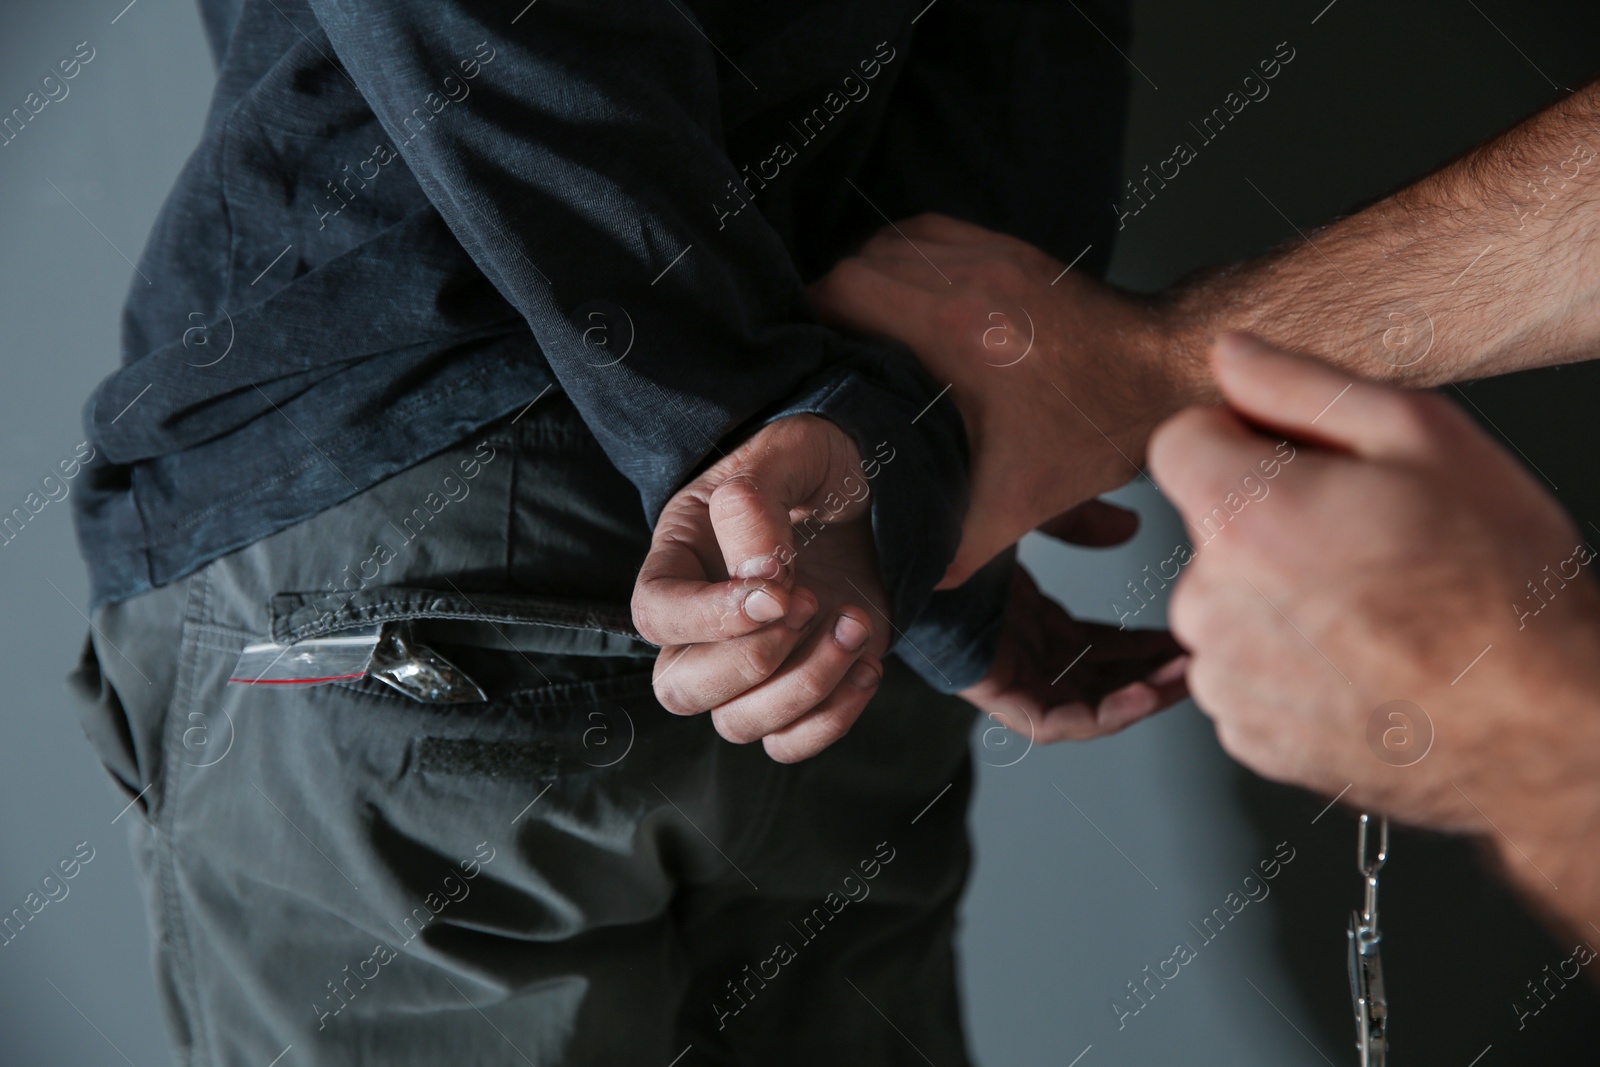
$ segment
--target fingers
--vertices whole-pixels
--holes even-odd
[[[1083,658],[1052,687],[1058,701],[1082,702],[1099,709],[1104,714],[1134,720],[1182,697],[1185,652],[1169,632],[1158,630],[1117,631],[1110,627],[1091,630],[1092,644]]]
[[[847,673],[844,681],[826,701],[788,726],[763,738],[764,749],[771,758],[780,763],[794,763],[814,756],[844,736],[855,723],[878,688],[882,679],[882,663],[870,653],[864,655]]]
[[[1136,668],[1144,677],[1106,692],[1103,687],[1089,687],[1100,690],[1064,695],[1059,701],[1041,707],[1029,726],[1032,739],[1038,743],[1090,740],[1111,735],[1176,703],[1188,695],[1185,679],[1188,656],[1179,656],[1157,666],[1147,660]]]
[[[820,318],[830,325],[863,335],[887,337],[902,341],[918,352],[930,350],[936,342],[929,295],[908,273],[918,267],[928,272],[927,264],[918,257],[914,266],[909,260],[901,264],[860,258],[848,258],[839,262],[829,273],[810,287],[810,295]]]
[[[914,240],[923,239],[953,244],[983,244],[1015,239],[989,229],[935,212],[928,212],[917,216],[897,222],[894,227],[885,228],[879,231],[880,237],[897,236],[899,232]]]
[[[1086,547],[1109,547],[1125,543],[1137,533],[1140,521],[1138,513],[1099,500],[1090,500],[1040,525],[1037,530],[1061,541]]]
[[[849,486],[848,476],[861,470],[856,446],[840,428],[824,419],[803,414],[771,423],[671,500],[663,511],[635,587],[633,607],[635,625],[646,639],[663,647],[740,637],[785,616],[792,606],[789,594],[794,556],[791,515],[818,499],[835,500],[834,486]],[[843,506],[810,513],[828,524],[859,518],[866,506],[864,497],[849,495]]]
[[[1094,720],[1100,737],[1117,732],[1181,700],[1188,695],[1186,676],[1189,656],[1182,655],[1172,658],[1142,678],[1112,691],[1099,700],[1094,707]],[[1147,668],[1147,664],[1140,667],[1141,672]]]
[[[668,646],[741,637],[785,616],[791,606],[791,593],[777,582],[762,580],[708,581],[706,569],[691,540],[683,540],[684,528],[668,529],[665,519],[658,529],[635,586],[632,604],[633,621],[642,636],[653,644]],[[708,533],[693,540],[710,541]]]
[[[680,715],[697,714],[711,709],[766,681],[779,670],[812,629],[818,607],[816,598],[809,590],[795,589],[791,608],[781,623],[767,626],[747,635],[727,640],[665,647],[657,658],[652,684],[658,701],[667,711]]]
[[[1263,462],[1270,464],[1277,455],[1272,441],[1250,429],[1235,413],[1222,407],[1188,408],[1164,422],[1151,438],[1148,450],[1150,475],[1189,524],[1200,523],[1216,509],[1223,509],[1223,518],[1231,517],[1227,507],[1242,498],[1241,483],[1248,489],[1247,477],[1258,483]]]
[[[1465,419],[1452,405],[1433,394],[1405,391],[1365,381],[1320,362],[1283,353],[1248,335],[1231,333],[1220,336],[1214,346],[1212,360],[1217,383],[1227,403],[1247,418],[1290,437],[1322,443],[1368,458],[1413,456],[1427,452],[1441,422],[1465,425]]]
[[[1042,744],[1060,740],[1085,740],[1115,732],[1185,697],[1186,656],[1170,633],[1158,630],[1124,630],[1114,626],[1076,621],[1055,602],[1040,594],[1024,570],[1017,572],[1006,639],[994,674],[959,694],[1017,733]]]
[[[862,255],[875,259],[915,259],[926,271],[928,258],[941,264],[975,255],[992,257],[998,249],[1021,250],[1037,255],[1039,251],[1020,238],[937,213],[927,213],[882,227],[862,248]],[[934,281],[945,284],[935,274]]]
[[[714,536],[728,574],[733,578],[786,579],[788,563],[793,559],[788,508],[797,495],[796,485],[814,473],[803,452],[787,454],[788,463],[782,462],[756,439],[748,443],[740,466],[717,486],[708,499],[708,513]]]
[[[781,730],[828,700],[857,663],[872,637],[872,626],[865,610],[849,606],[825,625],[819,625],[772,678],[711,710],[714,724],[723,738],[736,743],[747,743]]]
[[[1169,631],[1160,629],[1121,629],[1107,624],[1074,622],[1079,637],[1077,645],[1089,647],[1079,662],[1086,670],[1076,668],[1061,675],[1062,683],[1083,688],[1078,684],[1086,675],[1100,679],[1103,691],[1106,680],[1132,680],[1143,677],[1146,670],[1167,663],[1184,654],[1184,648]]]
[[[788,564],[793,558],[786,487],[771,484],[763,477],[764,471],[752,470],[731,476],[712,493],[709,503],[709,515],[726,570],[734,577],[782,581],[788,576]]]
[[[791,513],[843,484],[844,476],[859,469],[859,456],[854,444],[839,426],[819,417],[806,415],[784,418],[763,428],[729,458],[734,464],[708,498],[710,525],[730,577],[759,578],[788,584],[789,567],[794,558]],[[859,513],[862,504],[854,499],[827,517],[827,522],[844,521]]]
[[[1188,694],[1185,678],[1188,656],[1168,657],[1165,662],[1143,661],[1134,668],[1143,678],[1108,690],[1098,685],[1087,686],[1083,691],[1070,690],[1046,699],[1030,699],[1016,692],[999,697],[974,701],[990,718],[1033,743],[1048,744],[1060,741],[1085,741],[1111,735],[1183,699]]]

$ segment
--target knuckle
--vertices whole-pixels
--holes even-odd
[[[764,681],[772,676],[785,660],[785,651],[781,646],[769,641],[754,641],[740,644],[738,668],[745,681],[752,684]]]
[[[1414,390],[1402,394],[1403,399],[1415,417],[1424,422],[1450,417],[1457,414],[1458,410],[1452,403],[1438,393],[1428,390]]]
[[[1031,274],[1019,260],[1007,256],[996,261],[990,266],[995,282],[1003,292],[1014,293],[1023,291],[1033,280]]]
[[[1423,402],[1422,419],[1430,435],[1438,441],[1454,444],[1469,436],[1475,436],[1478,432],[1476,425],[1464,410],[1443,395],[1434,392],[1418,393],[1418,398]]]
[[[1151,473],[1158,481],[1166,482],[1171,471],[1171,462],[1179,452],[1183,423],[1175,416],[1162,421],[1152,433],[1147,443],[1146,451],[1147,461]]]
[[[1196,593],[1193,582],[1188,580],[1177,583],[1167,606],[1169,630],[1186,649],[1195,650],[1201,645],[1204,632],[1202,598]]]
[[[635,588],[631,603],[631,612],[634,626],[642,638],[648,642],[659,647],[665,644],[653,613],[646,585],[641,584]]]
[[[736,637],[743,631],[745,618],[740,609],[741,602],[736,596],[734,600],[705,604],[700,624],[704,633],[711,639],[718,640]]]
[[[976,573],[977,567],[970,556],[965,558],[959,553],[949,566],[944,580],[949,587],[962,585]]]
[[[793,681],[793,703],[801,710],[808,710],[819,705],[831,695],[834,687],[828,683],[813,670],[797,671]]]
[[[1165,486],[1173,472],[1173,462],[1180,453],[1184,429],[1181,414],[1162,421],[1151,434],[1146,447],[1147,464],[1153,477]]]
[[[744,467],[728,476],[710,495],[710,508],[719,517],[731,517],[761,503],[763,499],[763,492],[757,473],[749,467]]]
[[[814,299],[820,304],[832,308],[847,307],[855,302],[852,298],[869,279],[877,273],[863,256],[852,256],[838,262],[829,273],[816,283],[812,290]]]
[[[788,765],[801,762],[816,753],[811,746],[805,742],[786,736],[770,736],[762,740],[765,753],[775,762]]]
[[[786,456],[788,449],[803,449],[816,447],[824,437],[830,436],[836,428],[831,421],[812,414],[803,413],[782,418],[770,424],[760,432],[773,447],[779,456]]]
[[[1222,714],[1229,710],[1225,704],[1219,704],[1215,698],[1220,695],[1216,687],[1217,674],[1212,656],[1194,656],[1187,670],[1187,684],[1190,695],[1206,714],[1219,723],[1225,720]]]
[[[1215,730],[1219,745],[1229,757],[1246,766],[1255,766],[1252,761],[1254,754],[1253,746],[1248,743],[1246,734],[1225,720],[1215,722]]]
[[[1191,497],[1202,490],[1209,494],[1217,487],[1216,475],[1196,460],[1196,449],[1226,433],[1234,416],[1219,409],[1191,407],[1170,416],[1154,431],[1147,447],[1147,460],[1158,481],[1170,492],[1177,490],[1180,496]]]
[[[863,245],[860,252],[860,260],[870,268],[871,261],[897,258],[904,247],[904,240],[892,228],[884,227],[872,235]]]

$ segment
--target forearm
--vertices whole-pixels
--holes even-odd
[[[1396,194],[1253,261],[1206,273],[1180,284],[1166,299],[1178,359],[1194,400],[1215,398],[1204,368],[1204,347],[1220,331],[1241,329],[1287,348],[1318,355],[1362,376],[1409,386],[1425,386],[1586,359],[1600,349],[1600,213],[1600,83],[1595,83]]]

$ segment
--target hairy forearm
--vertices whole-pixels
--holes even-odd
[[[1175,342],[1171,347],[1195,399],[1213,398],[1202,354],[1210,338],[1227,329],[1255,333],[1283,347],[1320,356],[1366,377],[1409,386],[1425,386],[1586,359],[1600,353],[1600,85],[1599,81],[1474,150],[1421,181],[1258,259],[1191,277],[1164,299]]]

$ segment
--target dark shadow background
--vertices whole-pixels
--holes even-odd
[[[1136,60],[1161,90],[1138,78],[1135,123],[1127,157],[1129,173],[1164,156],[1161,150],[1195,113],[1209,108],[1270,44],[1287,38],[1299,53],[1266,100],[1253,105],[1129,225],[1114,268],[1120,280],[1140,288],[1159,286],[1191,268],[1252,254],[1297,235],[1246,181],[1250,179],[1302,231],[1406,183],[1600,74],[1600,6],[1591,2],[1508,3],[1503,0],[1346,0],[1283,4],[1236,1],[1198,4],[1136,3]],[[1467,845],[1435,835],[1400,831],[1381,881],[1385,956],[1394,1012],[1393,1056],[1395,1063],[1466,1064],[1492,1043],[1486,1063],[1593,1063],[1599,1058],[1600,1001],[1585,984],[1566,989],[1519,1033],[1511,1000],[1529,1001],[1523,984],[1570,954],[1571,944],[1556,944],[1484,871]],[[1590,537],[1600,513],[1600,469],[1593,430],[1600,393],[1600,362],[1484,380],[1464,387],[1468,411],[1538,471]],[[1276,931],[1278,947],[1329,1049],[1350,1041],[1342,943],[1309,935],[1356,902],[1353,819],[1339,810],[1317,824],[1334,847],[1306,850],[1300,892],[1283,895]],[[1289,836],[1315,816],[1324,803],[1237,771],[1234,785],[1263,846]]]
[[[1119,265],[1133,279],[1158,281],[1187,266],[1249,253],[1295,234],[1243,180],[1247,175],[1302,229],[1404,183],[1565,94],[1600,73],[1600,6],[1592,3],[1416,2],[1341,0],[1312,27],[1262,4],[1214,3],[1140,22],[1144,48],[1171,47],[1173,57],[1191,56],[1207,25],[1231,27],[1215,51],[1247,61],[1238,29],[1249,23],[1302,45],[1294,69],[1278,79],[1283,107],[1272,110],[1270,97],[1223,165],[1197,175],[1178,205],[1151,204],[1189,218],[1158,242],[1126,241]],[[1465,843],[1410,830],[1394,837],[1394,860],[1382,874],[1386,966],[1395,1018],[1392,1048],[1395,1063],[1466,1064],[1492,1044],[1484,1063],[1596,1063],[1600,1005],[1590,984],[1568,987],[1519,1032],[1512,999],[1531,1005],[1524,983],[1571,954],[1573,944],[1553,942],[1484,870]],[[1530,465],[1559,497],[1588,538],[1600,513],[1600,471],[1593,430],[1600,385],[1600,363],[1493,378],[1446,392]],[[1307,851],[1314,880],[1302,893],[1284,896],[1277,931],[1279,946],[1328,1046],[1337,1047],[1349,1032],[1342,945],[1304,935],[1355,902],[1353,820],[1346,815],[1331,826],[1345,848]],[[1263,841],[1277,840],[1323,805],[1240,772],[1235,787]],[[1508,730],[1518,710],[1507,708]]]
[[[1190,706],[1120,737],[1078,750],[1043,750],[1012,768],[982,758],[975,823],[980,861],[967,917],[969,1018],[989,1063],[1105,1063],[1355,1063],[1343,927],[1359,896],[1353,816],[1338,807],[1312,824],[1327,801],[1267,783],[1229,763]],[[1191,128],[1285,39],[1297,52],[1261,102],[1252,103],[1122,230],[1109,277],[1133,289],[1157,290],[1196,268],[1254,255],[1410,182],[1600,74],[1600,4],[1487,0],[1214,0],[1204,3],[1134,0],[1133,107],[1124,167],[1128,177],[1170,155],[1176,140],[1201,145]],[[1463,841],[1398,830],[1381,888],[1394,1063],[1426,1065],[1600,1063],[1600,1000],[1588,984],[1572,984],[1520,1030],[1512,1001],[1529,1001],[1525,984],[1569,956],[1489,874]],[[1594,434],[1600,363],[1532,372],[1469,384],[1451,396],[1536,469],[1591,538],[1600,532],[1600,468]],[[1286,839],[1298,850],[1262,917],[1244,912],[1225,936],[1121,1031],[1108,1004],[1221,899],[1253,864]],[[1097,554],[1034,543],[1023,554],[1053,593],[1090,614],[1146,563],[1161,559],[1183,535],[1169,509],[1139,482],[1118,495],[1144,513],[1146,527],[1132,550]],[[996,989],[976,969],[998,956],[1009,969]],[[1097,825],[1088,827],[1050,789],[1063,788]],[[1068,864],[1095,867],[1099,877],[1063,876]],[[1106,845],[1109,840],[1136,863],[1148,886]],[[1034,878],[1055,890],[1029,895]]]

